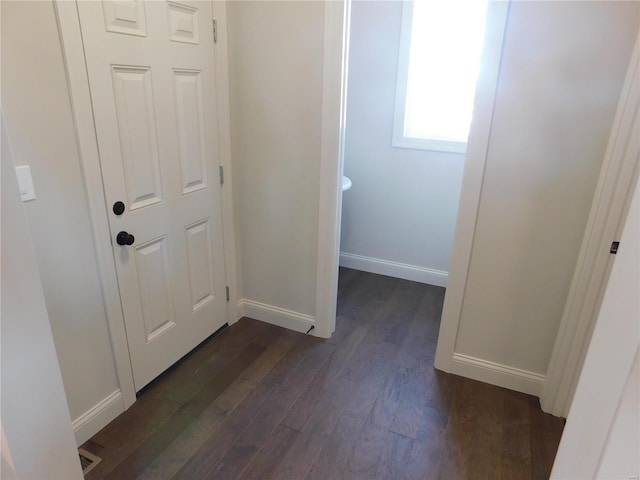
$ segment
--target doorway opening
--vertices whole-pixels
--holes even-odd
[[[354,162],[346,159],[347,74],[352,82],[349,58],[356,36],[350,34],[353,4],[347,0],[343,2],[328,2],[325,12],[325,45],[323,105],[323,133],[321,157],[318,262],[316,302],[316,328],[318,336],[328,337],[335,331],[339,266],[364,270],[362,263],[375,264],[380,274],[399,277],[399,269],[410,280],[447,287],[442,325],[437,348],[440,358],[451,361],[475,227],[502,52],[502,45],[510,2],[489,2],[486,15],[486,25],[480,72],[477,80],[473,114],[474,121],[469,135],[466,156],[457,163],[460,182],[452,203],[457,206],[457,221],[455,211],[449,215],[451,242],[455,231],[455,243],[449,257],[454,274],[451,281],[445,268],[417,268],[409,262],[400,260],[371,262],[375,255],[355,255],[346,249],[351,236],[348,231],[341,233],[341,226],[349,224],[350,208],[347,204],[347,195],[355,197],[358,190],[371,183],[383,192],[375,202],[364,205],[365,216],[355,219],[370,228],[378,217],[390,220],[392,226],[383,232],[383,238],[370,231],[365,241],[376,247],[385,236],[398,235],[404,230],[393,223],[401,219],[411,224],[424,219],[426,214],[423,210],[413,215],[407,210],[393,207],[397,194],[389,189],[395,185],[405,186],[400,194],[411,199],[410,206],[414,208],[416,195],[423,194],[424,184],[408,188],[395,170],[401,162],[393,163],[388,175],[371,180],[371,175],[353,179],[353,187],[343,195],[339,188],[344,170],[348,177],[351,167],[344,168],[344,164]],[[389,75],[379,77],[365,69],[371,84],[383,84],[392,91],[392,99],[387,104],[387,115],[383,118],[390,133],[392,127],[396,74],[395,65]],[[449,169],[452,163],[443,159],[457,155],[451,152],[437,152],[440,158],[432,172],[423,173],[427,162],[416,162],[417,169],[411,172],[411,177],[442,175],[445,167]],[[375,49],[364,48],[365,59],[375,63],[378,53],[392,48],[386,42],[377,40]],[[364,131],[370,142],[356,152],[360,162],[378,139]],[[376,105],[379,99],[363,90],[351,94],[364,96],[366,105]],[[442,194],[444,189],[442,184],[435,184],[429,194]],[[429,213],[439,220],[443,217],[443,209],[434,208]],[[428,241],[442,240],[440,231],[433,232]],[[388,31],[388,18],[384,17],[382,32]],[[401,17],[401,6],[396,5],[398,24]],[[437,353],[435,365],[446,371],[446,361],[439,367]],[[405,234],[409,243],[416,245],[415,239]],[[395,247],[396,253],[407,255],[400,247]],[[351,123],[352,134],[357,124]],[[415,250],[425,255],[419,247]],[[346,204],[342,209],[343,196]],[[353,197],[351,203],[358,204]]]
[[[344,147],[344,173],[353,186],[342,194],[341,226],[339,263],[342,267],[443,287],[447,285],[464,170],[468,135],[484,34],[486,4],[476,1],[468,19],[446,8],[443,2],[353,2],[349,13],[348,77]],[[428,24],[435,14],[440,16],[436,23],[449,25],[449,29],[441,29],[439,39],[424,33],[433,30]],[[466,103],[456,100],[466,97]],[[447,31],[459,32],[448,36]],[[430,48],[435,42],[439,48]]]

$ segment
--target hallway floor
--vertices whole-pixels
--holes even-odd
[[[304,479],[548,479],[563,427],[563,420],[543,413],[534,397],[436,371],[433,362],[445,289],[343,268],[340,272],[337,329],[331,340],[323,340],[245,318],[213,337],[145,389],[133,406],[82,446],[103,459],[86,477],[91,480],[100,478],[123,479]]]

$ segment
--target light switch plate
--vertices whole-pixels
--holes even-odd
[[[30,166],[28,165],[16,167],[17,178],[21,197],[23,202],[24,202],[36,199],[31,173]]]

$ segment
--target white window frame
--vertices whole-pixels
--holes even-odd
[[[467,149],[467,142],[452,141],[411,137],[404,136],[405,109],[407,90],[413,11],[414,1],[406,0],[402,3],[402,16],[396,88],[396,94],[393,123],[392,142],[393,147],[465,154]]]

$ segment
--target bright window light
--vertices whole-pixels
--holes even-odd
[[[404,3],[402,33],[394,127],[394,146],[448,151],[465,152],[472,114],[476,82],[480,66],[487,2],[480,0],[416,0]]]

